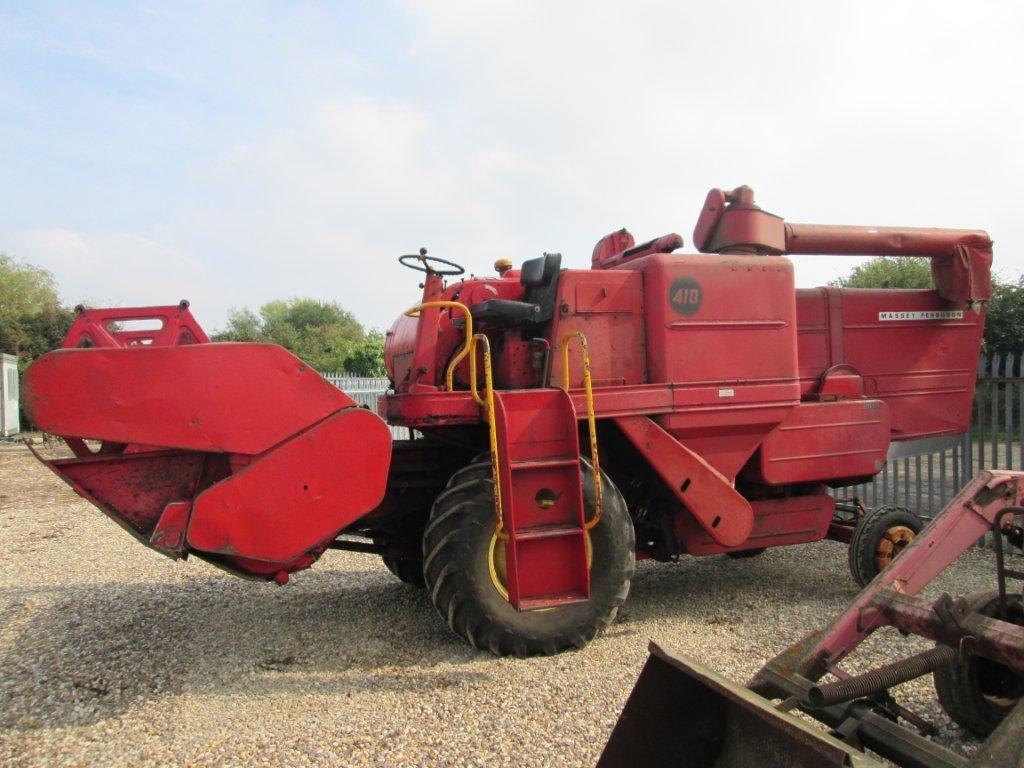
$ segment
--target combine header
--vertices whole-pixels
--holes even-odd
[[[421,300],[388,331],[385,353],[392,390],[380,400],[379,415],[360,408],[290,353],[274,345],[209,343],[185,305],[131,310],[82,310],[63,348],[36,361],[26,377],[26,403],[37,425],[66,439],[76,458],[46,461],[68,483],[147,545],[176,559],[194,555],[243,575],[286,581],[331,547],[377,553],[401,580],[426,586],[433,604],[458,635],[497,654],[551,653],[585,644],[613,619],[627,595],[636,557],[671,561],[685,554],[750,556],[772,547],[832,538],[851,542],[855,577],[865,584],[913,538],[921,523],[904,510],[867,510],[835,501],[830,490],[864,481],[896,453],[935,447],[967,431],[990,279],[991,241],[983,231],[793,225],[756,207],[749,187],[711,191],[694,232],[698,254],[677,253],[683,240],[673,233],[638,245],[625,229],[599,240],[589,269],[563,269],[558,253],[528,260],[518,269],[502,258],[493,277],[456,279],[464,269],[422,251],[399,260],[424,275]],[[788,253],[930,257],[935,290],[796,290]],[[414,429],[418,439],[392,442],[386,423]],[[128,331],[138,320],[150,320],[155,331]]]

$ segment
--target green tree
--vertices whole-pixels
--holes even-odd
[[[214,341],[257,341],[278,344],[290,350],[318,371],[344,371],[374,376],[383,371],[383,336],[376,332],[368,334],[354,316],[334,302],[324,302],[309,298],[294,298],[287,300],[275,300],[262,305],[257,313],[249,309],[233,310],[229,315],[227,327],[213,336]]]
[[[850,274],[833,281],[832,285],[843,288],[933,288],[931,273],[930,260],[925,258],[879,257],[853,268]]]
[[[0,251],[0,351],[19,356],[19,368],[23,371],[33,359],[59,346],[73,319],[73,312],[61,304],[52,274],[41,268],[16,261]]]
[[[368,332],[365,339],[355,350],[346,362],[345,370],[350,373],[367,377],[381,377],[387,375],[384,363],[384,334],[376,330]]]
[[[238,310],[233,309],[229,311],[228,321],[226,329],[211,335],[212,341],[228,341],[251,342],[263,340],[261,318],[249,308]]]
[[[1024,351],[1024,276],[1013,282],[993,281],[993,295],[987,306],[987,312],[985,332],[985,348],[987,352],[1007,353],[1012,352],[1018,354]]]

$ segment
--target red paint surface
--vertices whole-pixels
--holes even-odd
[[[692,517],[683,515],[677,518],[676,533],[686,552],[693,555],[707,555],[720,554],[726,551],[781,546],[817,541],[825,538],[834,512],[835,501],[822,489],[818,492],[784,498],[754,500],[750,502],[753,512],[753,523],[749,537],[739,546],[725,546],[717,542]]]
[[[586,556],[585,523],[575,409],[569,396],[558,388],[496,393],[495,401],[505,528],[509,534],[505,544],[509,601],[522,610],[550,607],[585,600],[589,595],[589,572]]]
[[[34,362],[26,377],[26,404],[35,423],[45,431],[59,435],[205,451],[259,454],[304,428],[341,409],[354,406],[353,401],[286,350],[275,345],[218,343],[200,345],[56,350]]]
[[[625,435],[658,474],[686,510],[714,542],[725,547],[736,547],[748,539],[753,525],[753,512],[749,502],[733,488],[731,482],[697,454],[687,448],[649,418],[641,416],[616,418],[616,423]]]
[[[188,530],[188,544],[201,551],[274,562],[289,561],[318,544],[334,539],[341,529],[372,510],[383,499],[391,451],[391,433],[377,416],[364,409],[346,409],[301,433],[253,461],[250,465],[196,497]]]
[[[177,305],[153,307],[80,308],[62,344],[64,348],[85,347],[118,347],[142,345],[164,346],[209,343],[209,338],[190,312],[188,302],[183,302]]]
[[[701,254],[672,253],[682,242],[673,234],[640,245],[623,229],[598,243],[591,270],[564,270],[559,277],[551,322],[528,329],[478,323],[494,351],[503,481],[508,497],[510,592],[518,607],[542,607],[585,598],[589,587],[584,558],[576,424],[586,416],[579,354],[572,354],[567,395],[553,388],[564,383],[558,350],[563,336],[581,330],[589,342],[597,419],[620,421],[601,438],[625,440],[641,454],[678,504],[674,529],[683,549],[696,555],[824,538],[833,510],[821,487],[872,475],[893,441],[960,433],[968,428],[984,314],[975,302],[988,296],[991,243],[981,231],[792,225],[756,206],[750,189],[710,192],[694,235]],[[32,365],[25,382],[26,403],[40,427],[65,437],[79,459],[49,464],[71,484],[140,538],[172,554],[194,551],[244,572],[278,579],[313,563],[336,532],[360,519],[390,515],[382,500],[392,446],[385,426],[283,349],[259,344],[210,344],[185,305],[80,312],[66,345],[94,345],[50,353]],[[387,368],[396,390],[380,403],[390,422],[485,445],[485,413],[468,394],[468,360],[455,371],[456,392],[445,392],[445,369],[465,340],[465,322],[459,311],[433,309],[396,321],[386,342]],[[931,257],[937,290],[852,291],[829,288],[796,291],[788,253],[884,254]],[[514,269],[498,276],[444,282],[436,275],[425,278],[421,300],[461,301],[470,307],[493,298],[522,300],[527,292]],[[540,382],[537,350],[552,349],[550,378]],[[535,502],[538,489],[553,490],[559,501],[545,508]],[[155,319],[156,330],[128,330],[123,323]],[[84,438],[103,440],[101,454],[93,456]],[[475,427],[463,432],[433,431],[456,426]],[[396,299],[396,312],[414,302]],[[187,548],[177,543],[187,525]]]
[[[879,400],[859,399],[801,403],[789,415],[762,443],[758,450],[756,463],[752,464],[750,475],[760,481],[775,486],[815,482],[825,478],[835,481],[871,477],[884,465],[890,441],[890,423],[887,405]]]
[[[47,465],[86,499],[92,502],[120,525],[142,540],[148,541],[167,505],[173,502],[191,499],[202,472],[204,456],[198,453],[183,451],[157,451],[143,453],[112,455],[97,455],[92,457],[46,461]]]

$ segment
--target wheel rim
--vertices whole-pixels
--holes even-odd
[[[487,556],[488,570],[492,586],[507,602],[509,598],[507,587],[507,566],[504,546],[496,531],[492,535],[489,543]],[[587,566],[589,572],[592,566],[592,545],[590,531],[586,531],[584,537]]]
[[[915,531],[906,525],[894,525],[887,529],[879,539],[875,549],[875,564],[879,572],[885,568],[912,542],[916,535]]]

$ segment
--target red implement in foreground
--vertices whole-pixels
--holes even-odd
[[[598,764],[599,768],[640,765],[689,765],[695,768],[723,768],[753,765],[772,767],[880,765],[863,754],[865,748],[907,768],[962,768],[970,764],[990,768],[1020,768],[1024,763],[1024,609],[1020,591],[1008,589],[1008,579],[1024,580],[1024,573],[1006,568],[1003,553],[1005,541],[1019,548],[1024,541],[1024,473],[996,470],[978,475],[828,627],[811,633],[765,665],[743,689],[693,662],[672,656],[652,643],[649,659]],[[970,761],[925,737],[938,733],[936,726],[897,701],[890,689],[931,673],[940,704],[957,724],[985,742]],[[931,601],[917,594],[986,533],[991,533],[996,547],[996,589],[954,599],[946,593]],[[935,646],[863,672],[844,671],[842,664],[870,634],[887,627],[936,642]],[[786,713],[794,708],[830,727],[829,735]]]
[[[62,349],[41,358],[26,375],[27,406],[40,428],[65,437],[76,458],[46,462],[78,491],[148,545],[173,557],[196,555],[242,574],[284,580],[332,547],[377,553],[401,580],[427,587],[433,604],[457,634],[498,654],[552,653],[584,644],[612,620],[628,593],[636,557],[671,561],[685,554],[751,556],[767,548],[835,537],[856,547],[854,577],[866,583],[910,542],[921,523],[906,510],[868,510],[835,500],[831,491],[872,477],[892,455],[936,448],[967,431],[990,279],[991,242],[981,231],[792,225],[758,208],[748,187],[710,193],[695,230],[698,254],[679,253],[683,240],[673,233],[638,245],[625,229],[600,239],[589,269],[562,269],[558,253],[526,261],[519,270],[499,259],[496,276],[452,280],[463,268],[420,252],[399,260],[424,274],[422,298],[389,331],[384,352],[392,390],[379,401],[379,415],[360,408],[287,351],[269,345],[210,343],[184,304],[174,307],[81,311]],[[935,290],[796,289],[788,253],[884,254],[930,258]],[[415,439],[392,441],[387,424],[414,429]]]

